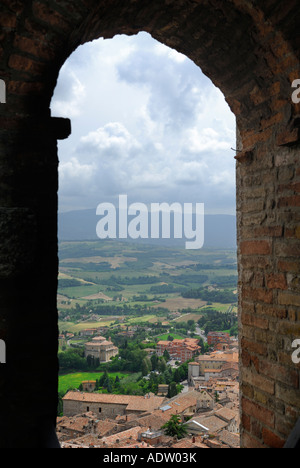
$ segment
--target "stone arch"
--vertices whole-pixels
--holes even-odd
[[[300,244],[299,239],[300,173],[298,153],[299,149],[299,106],[291,101],[291,82],[300,77],[298,24],[300,15],[296,0],[259,2],[255,0],[154,0],[148,4],[139,0],[129,2],[96,0],[32,0],[28,2],[0,0],[1,14],[0,78],[6,82],[7,103],[0,106],[1,157],[0,260],[1,335],[10,350],[0,383],[1,443],[4,447],[48,446],[50,428],[55,426],[57,394],[57,324],[56,297],[58,262],[57,257],[57,139],[64,138],[71,132],[68,120],[52,118],[48,109],[60,68],[70,54],[79,45],[99,37],[110,38],[117,34],[133,34],[145,30],[155,38],[191,58],[222,91],[237,120],[238,133],[237,156],[238,237],[240,308],[242,446],[247,447],[282,447],[300,412],[299,393],[299,369],[290,360],[291,342],[300,335],[299,326],[300,299],[298,282]]]

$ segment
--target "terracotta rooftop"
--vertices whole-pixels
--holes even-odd
[[[142,448],[140,449],[146,448],[151,449],[152,447],[151,445],[146,443],[147,442],[141,441],[143,442],[136,442],[132,444],[128,444],[122,445],[122,448],[130,449]]]
[[[232,351],[226,352],[221,352],[218,351],[211,353],[208,355],[203,355],[199,356],[196,358],[198,362],[198,363],[204,361],[219,361],[230,362],[234,362],[238,363],[239,361],[239,356],[238,352],[230,352]]]
[[[219,435],[219,440],[227,445],[231,448],[240,448],[240,438],[239,434],[235,434],[230,432],[226,430],[223,430]]]
[[[195,420],[195,421],[208,428],[210,433],[217,433],[226,428],[228,424],[229,423],[222,420],[216,416],[210,416],[208,417],[197,417],[192,419]]]
[[[195,448],[195,446],[191,440],[190,438],[188,439],[183,439],[175,443],[171,446],[171,448],[175,448],[179,449],[184,448]]]
[[[79,417],[81,416],[74,418],[66,418],[58,423],[58,427],[78,432],[84,432],[85,429],[90,421],[91,420],[87,417]]]
[[[238,417],[238,410],[234,411],[228,408],[224,407],[215,412],[215,414],[216,416],[221,418],[228,422]]]
[[[138,411],[142,412],[147,411],[151,411],[159,407],[165,401],[165,397],[159,397],[154,395],[149,397],[147,396],[137,396],[125,395],[105,394],[93,393],[70,391],[63,398],[64,401],[69,400],[81,402],[111,404],[125,405],[128,411]]]
[[[151,427],[151,429],[155,431],[160,429],[165,422],[166,422],[166,418],[163,417],[160,413],[161,412],[155,411],[157,412],[144,416],[136,418],[137,415],[135,415],[135,419],[130,421],[128,424],[130,425],[134,425],[136,424],[147,427]],[[167,421],[169,419],[169,415],[168,417]]]
[[[120,445],[125,440],[138,441],[139,434],[140,434],[148,429],[147,427],[137,426],[118,433],[101,439],[101,445],[105,445],[109,447],[113,446],[114,445],[120,441]]]
[[[191,392],[179,394],[171,399],[164,402],[156,412],[165,418],[170,418],[171,415],[176,414],[180,414],[184,413],[187,409],[191,407],[196,406],[197,402],[200,398],[200,393],[196,391],[191,391]]]

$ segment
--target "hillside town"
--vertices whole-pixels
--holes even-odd
[[[188,379],[183,383],[183,391],[172,398],[167,398],[167,386],[161,385],[157,394],[149,393],[143,396],[106,394],[95,392],[95,382],[91,381],[82,382],[82,391],[70,391],[63,397],[63,416],[57,418],[57,436],[62,448],[154,448],[174,449],[187,448],[239,448],[239,387],[238,342],[227,334],[213,333],[208,336],[213,350],[203,355],[196,355],[195,343],[190,339],[158,343],[157,351],[160,355],[167,346],[171,357],[188,361]],[[169,434],[165,426],[175,416],[183,431],[181,437]],[[105,342],[100,339],[93,341],[98,345]]]

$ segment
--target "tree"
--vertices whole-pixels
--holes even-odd
[[[144,376],[148,375],[151,370],[151,364],[148,358],[144,358],[146,359],[143,359],[141,369],[143,377]]]
[[[175,382],[178,383],[181,381],[182,377],[182,375],[179,369],[180,368],[177,368],[174,373],[174,376],[173,377]]]
[[[106,390],[107,388],[108,393],[112,393],[113,392],[113,388],[110,380],[108,380],[105,384]]]
[[[177,395],[177,388],[176,381],[175,383],[174,381],[170,383],[168,389],[168,398],[171,398]]]
[[[162,373],[166,371],[167,367],[165,359],[163,357],[159,359],[157,367],[160,373]]]
[[[81,351],[73,348],[69,348],[66,352],[60,352],[58,353],[59,363],[60,369],[67,370],[85,370],[87,367],[87,362],[85,358],[81,356]]]
[[[165,434],[175,438],[175,435],[178,439],[182,439],[183,438],[187,435],[187,430],[186,428],[181,421],[180,417],[177,415],[172,415],[169,421],[160,428],[165,430]]]
[[[156,370],[158,362],[158,357],[156,353],[154,353],[153,355],[152,353],[151,359],[152,369],[153,371]]]
[[[170,355],[167,349],[165,349],[163,355],[164,358],[167,363],[170,359]]]
[[[109,379],[109,375],[107,370],[105,370],[105,371],[101,377],[100,376],[99,383],[99,387],[104,387],[104,385]]]

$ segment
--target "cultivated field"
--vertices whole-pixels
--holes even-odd
[[[236,252],[232,251],[190,251],[182,249],[114,241],[62,242],[59,249],[60,267],[58,297],[58,306],[60,318],[60,329],[76,333],[83,329],[111,326],[117,319],[129,324],[141,322],[155,323],[170,320],[184,320],[201,316],[201,308],[208,305],[222,312],[236,311],[237,299],[236,291],[237,285]],[[167,317],[175,311],[181,314],[179,318]],[[219,294],[227,291],[228,300]]]

